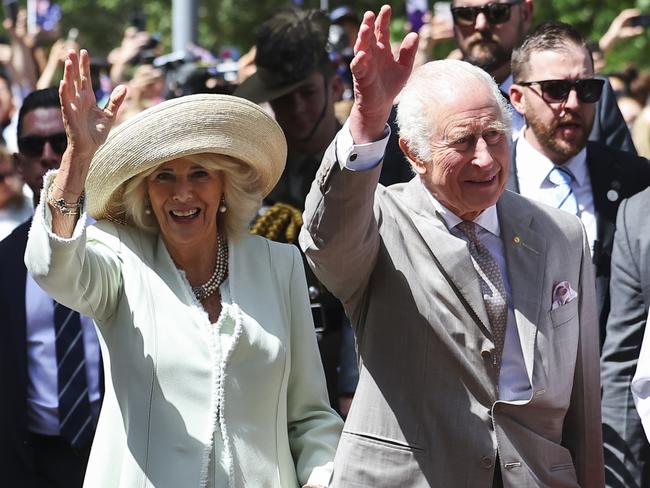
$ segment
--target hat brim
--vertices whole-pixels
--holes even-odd
[[[260,103],[269,102],[288,94],[307,82],[312,73],[307,77],[296,82],[287,85],[283,85],[276,87],[269,87],[262,79],[258,72],[256,72],[240,84],[234,91],[234,95],[241,97],[256,103]]]
[[[105,142],[97,151],[91,162],[86,184],[87,208],[89,214],[97,220],[104,219],[124,222],[124,211],[122,197],[125,182],[137,175],[168,161],[195,154],[208,153],[229,156],[255,169],[258,174],[261,194],[265,197],[277,183],[284,169],[287,151],[286,141],[282,130],[272,117],[256,104],[242,98],[226,95],[201,94],[182,97],[163,102],[140,113],[113,129]]]

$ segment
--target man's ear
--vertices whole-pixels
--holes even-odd
[[[418,175],[422,175],[426,174],[428,166],[425,162],[418,158],[409,146],[407,141],[403,138],[399,136],[399,146],[402,151],[406,156],[410,164],[413,169]]]
[[[509,93],[510,101],[512,105],[521,115],[525,117],[526,113],[525,98],[523,93],[524,87],[517,85],[513,83],[509,89]]]
[[[524,31],[522,35],[526,34],[530,28],[533,20],[534,8],[534,4],[533,0],[524,0],[521,6],[522,8],[522,15],[523,19]]]

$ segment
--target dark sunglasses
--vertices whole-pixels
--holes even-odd
[[[454,23],[459,26],[473,26],[479,13],[483,13],[490,24],[501,24],[507,22],[510,18],[512,6],[520,4],[524,0],[512,0],[507,3],[489,3],[480,7],[452,7],[451,10]]]
[[[61,133],[54,134],[47,136],[39,136],[35,135],[31,136],[26,136],[18,139],[18,143],[19,151],[26,156],[31,157],[37,157],[41,156],[46,142],[49,142],[53,150],[60,156],[64,153],[67,147],[67,135],[63,132]]]
[[[600,99],[605,80],[593,78],[585,78],[587,79],[569,80],[550,80],[523,82],[516,82],[522,86],[529,86],[536,84],[540,86],[542,94],[542,98],[546,101],[551,103],[556,102],[562,102],[567,99],[571,90],[575,88],[576,94],[579,100],[584,103],[595,103]]]

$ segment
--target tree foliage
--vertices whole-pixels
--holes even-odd
[[[148,31],[161,33],[165,50],[171,50],[172,0],[57,0],[63,9],[62,34],[72,27],[78,28],[81,34],[80,42],[96,55],[106,55],[110,49],[118,45],[133,13],[139,9],[146,15]],[[221,46],[234,46],[244,51],[253,45],[257,26],[280,8],[292,4],[287,0],[196,0],[198,7],[198,43],[216,53]],[[535,0],[535,22],[554,19],[570,23],[578,28],[587,38],[597,40],[607,29],[611,21],[621,9],[635,6],[650,12],[650,0],[555,0],[551,1]],[[650,60],[645,54],[650,47],[648,34],[638,38],[624,41],[607,58],[608,70],[621,69],[627,62],[632,62],[643,68],[650,68]],[[353,5],[360,14],[367,9],[377,10],[383,2],[375,0],[329,0],[330,9],[344,4]],[[404,17],[404,0],[392,2],[395,17]],[[320,8],[320,0],[302,0],[304,8]]]

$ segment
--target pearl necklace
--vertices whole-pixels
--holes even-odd
[[[228,249],[226,241],[221,234],[218,237],[218,245],[216,265],[213,273],[206,283],[192,288],[192,291],[198,301],[202,301],[215,293],[226,278],[228,273]]]

